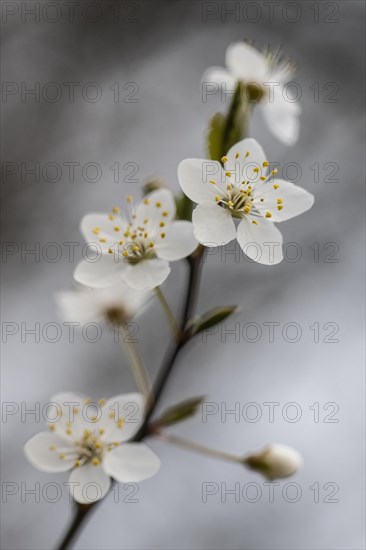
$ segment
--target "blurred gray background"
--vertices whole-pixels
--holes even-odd
[[[198,2],[186,1],[78,2],[73,22],[64,3],[9,2],[2,2],[2,81],[8,83],[2,105],[4,142],[2,149],[3,171],[3,240],[10,254],[3,259],[2,330],[19,330],[2,345],[2,400],[30,408],[47,402],[56,391],[72,389],[103,398],[135,388],[124,357],[110,330],[96,343],[87,342],[77,330],[72,344],[55,311],[54,292],[73,287],[72,272],[81,255],[81,246],[76,247],[75,261],[69,260],[67,243],[82,242],[77,225],[83,215],[91,211],[107,211],[130,193],[138,197],[145,176],[161,176],[178,192],[177,165],[185,157],[204,155],[204,136],[210,114],[226,108],[217,96],[201,102],[200,79],[207,66],[223,64],[227,44],[243,38],[256,41],[258,47],[283,45],[283,52],[296,60],[298,71],[295,79],[302,89],[301,133],[297,145],[289,149],[272,137],[260,116],[255,116],[250,133],[260,141],[271,160],[297,163],[303,172],[297,182],[316,195],[312,211],[281,225],[285,243],[296,242],[302,258],[293,263],[294,249],[288,248],[288,260],[273,268],[254,264],[237,255],[210,254],[204,269],[198,312],[220,304],[240,304],[241,312],[225,325],[227,330],[241,330],[238,339],[221,331],[198,340],[181,356],[159,409],[193,395],[205,395],[221,409],[239,407],[248,413],[240,417],[212,415],[205,424],[200,416],[175,428],[174,432],[220,449],[243,454],[273,441],[295,446],[304,456],[305,466],[294,478],[279,483],[273,503],[261,477],[238,467],[151,441],[163,464],[159,474],[139,486],[138,503],[115,502],[112,494],[101,504],[77,541],[75,548],[116,549],[175,548],[184,549],[364,549],[364,382],[363,359],[364,321],[363,305],[364,245],[364,2]],[[23,444],[44,426],[29,415],[23,422],[19,413],[2,420],[3,549],[53,548],[72,516],[66,489],[55,504],[23,493],[37,483],[64,482],[68,476],[39,473],[24,459]],[[157,303],[139,319],[140,350],[153,377],[170,340],[169,329]],[[177,309],[186,275],[185,263],[176,263],[164,288]],[[208,482],[248,490],[247,497],[223,499],[221,491],[202,502],[202,484]],[[23,332],[40,322],[41,329],[57,321],[63,329],[60,339],[52,344],[53,329],[38,341]],[[281,334],[286,323],[296,323],[301,330],[299,341],[291,343]],[[40,181],[21,175],[21,165],[31,167],[40,162]],[[93,169],[84,177],[86,163],[97,163],[103,175],[93,184]],[[21,89],[34,87],[39,82],[42,95],[21,97]],[[278,322],[273,343],[268,339],[268,322]],[[269,419],[267,402],[278,402],[273,423]],[[99,101],[91,101],[96,89],[86,83],[95,82],[103,92]],[[117,184],[109,167],[119,162],[121,171]],[[51,261],[56,251],[49,244],[57,242],[62,252],[58,261]],[[65,163],[77,163],[73,183]],[[23,12],[38,3],[39,17]],[[23,253],[39,245],[40,258]],[[120,84],[120,102],[114,100],[115,82]],[[70,82],[75,83],[75,101],[69,100]],[[60,87],[63,93],[58,101],[50,101]],[[314,422],[314,408],[319,406],[319,422]],[[263,332],[255,343],[255,331],[258,326]],[[14,495],[4,494],[13,482]],[[297,483],[282,492],[287,481]],[[287,339],[295,339],[290,325]],[[297,423],[288,419],[302,413]],[[249,422],[260,410],[258,422]],[[319,326],[319,342],[313,335]],[[313,496],[319,486],[319,500]]]

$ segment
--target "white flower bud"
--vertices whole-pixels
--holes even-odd
[[[260,452],[246,457],[244,462],[248,467],[261,473],[270,480],[281,478],[285,478],[292,475],[302,466],[303,462],[302,457],[298,451],[290,447],[279,444],[271,444]]]

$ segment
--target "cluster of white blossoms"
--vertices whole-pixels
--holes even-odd
[[[193,212],[194,233],[199,242],[209,247],[225,245],[236,238],[244,253],[253,260],[265,264],[275,264],[283,260],[282,245],[282,235],[273,222],[281,222],[296,216],[309,209],[314,201],[313,195],[300,187],[276,177],[276,170],[268,171],[269,163],[260,145],[253,139],[248,138],[234,145],[222,159],[222,163],[205,159],[186,159],[181,162],[178,169],[179,182],[185,194],[198,205]]]
[[[143,443],[126,443],[137,433],[143,422],[145,407],[143,397],[137,393],[120,395],[94,403],[84,396],[71,393],[62,393],[51,398],[52,405],[48,409],[47,417],[53,420],[48,424],[49,432],[40,432],[25,444],[25,453],[30,462],[41,471],[57,473],[72,470],[69,479],[71,496],[79,503],[89,504],[103,498],[110,488],[112,478],[122,483],[139,482],[153,476],[160,468],[160,460],[150,448]]]
[[[292,145],[297,141],[299,133],[299,117],[301,110],[299,105],[291,95],[289,90],[285,88],[285,84],[290,81],[294,73],[294,65],[288,60],[281,60],[278,55],[270,52],[261,53],[253,47],[243,42],[230,44],[226,52],[226,69],[219,67],[212,67],[205,72],[203,79],[204,83],[213,83],[226,87],[226,91],[233,91],[236,82],[241,81],[246,87],[246,92],[249,98],[253,96],[253,101],[257,102],[270,129],[275,136],[287,145]]]
[[[263,264],[276,264],[282,260],[282,236],[274,223],[285,221],[308,210],[314,202],[313,196],[302,188],[278,178],[276,170],[269,170],[270,164],[261,147],[254,139],[244,139],[230,148],[220,162],[194,158],[183,160],[178,166],[178,179],[184,194],[196,204],[191,221],[177,219],[174,193],[164,188],[150,193],[138,204],[134,206],[132,197],[127,197],[128,213],[123,214],[118,206],[109,213],[88,214],[81,220],[81,231],[88,245],[97,247],[101,254],[96,261],[84,260],[77,266],[73,277],[83,286],[79,291],[57,293],[57,302],[62,316],[72,322],[104,321],[121,326],[139,313],[148,299],[151,290],[161,285],[171,272],[169,262],[189,257],[199,244],[209,247],[224,245],[235,239],[249,258]],[[52,398],[55,420],[49,424],[49,431],[34,436],[25,446],[26,456],[35,467],[48,472],[61,472],[71,470],[70,487],[75,501],[86,504],[99,500],[108,492],[112,478],[121,482],[138,482],[154,475],[161,465],[158,457],[144,443],[130,442],[145,423],[145,399],[139,394],[120,395],[95,405],[98,413],[91,418],[83,412],[91,404],[89,399],[72,393],[61,393]],[[291,76],[290,64],[278,64],[275,56],[260,53],[243,42],[229,46],[226,56],[228,70],[212,68],[206,74],[204,79],[232,85],[242,81],[250,93],[254,82],[257,86],[256,102],[261,105],[268,123],[275,135],[287,143],[292,143],[297,139],[299,106],[283,99],[283,86]],[[301,464],[300,454],[286,447],[275,445],[245,459],[245,464],[272,479],[292,475]],[[273,87],[273,98],[266,93],[268,83],[279,84]],[[132,417],[128,409],[132,404],[134,413]],[[89,484],[94,484],[94,489],[88,490]]]

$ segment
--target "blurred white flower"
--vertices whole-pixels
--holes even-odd
[[[251,468],[261,473],[270,480],[285,478],[292,475],[303,465],[303,461],[302,457],[298,451],[290,447],[279,444],[271,444],[260,452],[256,454],[251,455],[245,459],[245,464]]]
[[[129,219],[120,215],[120,208],[114,208],[112,214],[88,214],[81,221],[81,232],[89,244],[97,244],[102,253],[101,257],[95,262],[84,260],[78,265],[74,273],[74,278],[80,283],[93,288],[99,288],[106,287],[118,282],[122,279],[131,287],[139,290],[144,289],[152,289],[161,284],[168,276],[170,272],[169,261],[179,260],[191,254],[197,246],[197,242],[194,237],[192,223],[187,221],[174,221],[175,213],[174,195],[166,188],[151,193],[134,209],[132,205],[132,197],[127,198],[131,208]]]
[[[236,238],[246,255],[254,261],[268,265],[278,263],[283,259],[282,248],[282,235],[273,223],[287,220],[304,212],[310,208],[314,201],[313,195],[293,184],[279,179],[272,180],[277,171],[273,170],[268,174],[269,164],[260,145],[253,139],[245,139],[233,146],[222,160],[224,167],[218,162],[201,159],[187,159],[182,161],[178,168],[178,178],[183,191],[190,199],[198,204],[192,215],[195,237],[206,246],[220,246],[226,244]],[[234,220],[239,222],[236,228]]]
[[[25,453],[31,464],[40,470],[53,473],[71,470],[69,481],[71,494],[76,501],[82,503],[91,503],[104,497],[110,488],[111,477],[122,483],[142,481],[153,476],[160,468],[160,460],[150,448],[142,443],[125,443],[136,434],[142,423],[144,416],[144,401],[141,395],[136,393],[115,396],[106,401],[94,403],[82,396],[71,393],[62,393],[53,397],[47,409],[47,419],[53,419],[49,424],[50,432],[41,432],[29,440],[24,447]]]
[[[238,42],[230,45],[226,52],[226,63],[227,69],[218,67],[210,67],[203,76],[203,82],[208,83],[212,82],[221,85],[226,85],[226,92],[232,92],[237,81],[243,82],[248,99],[258,103],[269,128],[275,136],[287,145],[292,145],[297,141],[299,133],[299,117],[301,109],[294,96],[290,94],[290,90],[285,88],[285,84],[292,78],[294,71],[294,66],[289,60],[280,60],[278,54],[268,52],[262,53],[244,42]]]
[[[77,322],[81,324],[93,321],[100,322],[105,322],[120,325],[126,323],[142,310],[148,299],[150,292],[134,290],[121,280],[118,284],[106,288],[94,289],[84,288],[74,291],[64,291],[56,293],[55,298],[58,306],[60,317],[70,322]]]

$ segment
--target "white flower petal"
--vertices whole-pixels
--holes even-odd
[[[224,68],[220,67],[211,67],[206,70],[203,76],[202,80],[202,84],[205,85],[213,83],[214,84],[218,84],[220,87],[223,83],[226,87],[226,92],[233,91],[235,88],[236,79]],[[208,89],[205,90],[208,92]]]
[[[75,322],[83,324],[92,321],[99,321],[103,320],[103,310],[99,302],[93,296],[91,290],[82,290],[78,291],[63,291],[55,293],[55,298],[58,308],[59,316],[69,322]]]
[[[185,195],[193,201],[199,204],[206,201],[215,200],[215,197],[219,192],[217,188],[222,186],[221,182],[225,180],[220,162],[204,159],[185,159],[178,165],[178,177],[180,185]],[[210,183],[210,179],[217,182],[217,186]]]
[[[310,209],[314,202],[314,196],[304,189],[289,182],[282,180],[275,180],[274,183],[267,182],[256,191],[254,186],[253,206],[264,215],[267,211],[271,213],[271,221],[276,222],[284,221],[294,217]],[[260,198],[264,199],[261,203]],[[273,185],[277,186],[274,189]]]
[[[152,289],[163,283],[170,273],[170,268],[167,261],[159,259],[153,259],[149,260],[144,260],[136,264],[129,265],[122,275],[125,282],[133,288],[139,290]]]
[[[283,86],[276,86],[272,89],[274,90],[272,101],[267,101],[261,104],[263,114],[268,126],[274,135],[284,143],[287,145],[294,145],[298,139],[300,124],[299,116],[301,111],[300,105],[297,103],[289,101],[284,94]]]
[[[138,204],[135,211],[135,216],[133,223],[135,227],[144,226],[151,239],[159,229],[159,224],[161,221],[168,222],[174,219],[176,211],[174,196],[169,189],[159,189],[148,194],[143,201]]]
[[[104,497],[109,490],[111,483],[109,476],[105,472],[102,466],[98,465],[96,466],[90,463],[76,468],[71,472],[69,479],[70,487],[70,492],[74,500],[82,504],[89,504],[97,501]]]
[[[282,246],[283,239],[280,232],[273,223],[263,218],[253,218],[247,215],[240,223],[237,229],[237,238],[240,245],[246,255],[253,260],[266,265],[273,265],[278,263],[283,259]],[[254,225],[252,221],[256,222]]]
[[[237,42],[228,46],[226,53],[226,64],[229,70],[235,77],[247,83],[254,82],[262,84],[268,72],[268,67],[266,61],[265,56],[253,47],[243,42]]]
[[[24,447],[25,454],[30,463],[39,470],[47,472],[61,472],[69,470],[73,467],[77,456],[74,447],[71,445],[67,445],[63,439],[49,432],[40,432],[28,441]],[[70,453],[66,456],[70,456],[73,458],[60,458],[60,456],[67,453]]]
[[[115,214],[111,215],[97,213],[99,214],[88,214],[81,219],[80,229],[87,243],[92,243],[94,248],[94,242],[96,250],[102,250],[103,253],[108,253],[108,249],[111,248],[116,247],[123,236],[127,226],[127,221],[123,219],[120,215]]]
[[[228,161],[224,164],[226,169],[232,172],[232,180],[238,185],[244,180],[248,180],[252,183],[258,179],[260,175],[262,175],[267,172],[267,168],[263,168],[263,164],[266,159],[265,154],[261,146],[255,139],[249,138],[245,138],[231,147],[227,154]],[[255,168],[259,168],[259,172],[254,172]]]
[[[198,244],[196,238],[194,237],[193,224],[188,221],[177,221],[170,224],[166,229],[164,228],[165,237],[157,241],[155,248],[158,257],[164,260],[173,261],[181,259],[191,254],[196,248]]]
[[[221,246],[236,238],[236,230],[234,222],[229,210],[223,208],[215,204],[206,202],[199,205],[193,210],[192,219],[194,227],[194,233],[199,242],[209,247]]]
[[[142,443],[127,443],[106,454],[103,463],[105,471],[113,478],[120,482],[139,482],[153,476],[159,469],[160,465],[160,461],[156,454],[146,445]]]
[[[98,429],[103,429],[102,439],[107,442],[122,442],[130,440],[138,431],[143,421],[145,412],[145,402],[143,396],[137,392],[115,396],[109,399],[102,408],[102,416],[98,424]],[[122,420],[122,423],[118,423]]]
[[[121,274],[126,265],[123,261],[117,258],[116,254],[103,255],[97,258],[94,262],[83,260],[79,263],[74,272],[74,279],[81,284],[94,288],[101,288],[117,284],[121,279]]]

